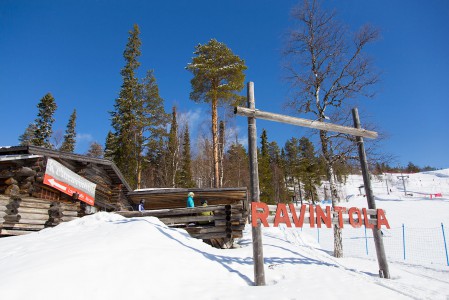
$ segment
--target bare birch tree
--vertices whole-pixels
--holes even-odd
[[[328,119],[327,115],[341,111],[341,106],[345,101],[362,96],[372,96],[371,87],[378,82],[378,74],[374,72],[371,60],[362,51],[379,37],[379,32],[371,26],[367,25],[361,27],[355,34],[351,35],[346,26],[338,22],[335,12],[323,9],[318,0],[305,0],[292,10],[292,16],[296,23],[294,29],[290,32],[285,51],[286,65],[289,74],[288,78],[295,93],[295,97],[289,103],[299,112],[313,114],[318,121],[324,121]],[[336,159],[331,140],[332,135],[325,131],[320,131],[319,136],[322,154],[325,161],[326,177],[330,184],[332,205],[337,206],[340,200],[338,194],[334,174],[334,166]],[[334,225],[334,257],[343,257],[341,229]]]

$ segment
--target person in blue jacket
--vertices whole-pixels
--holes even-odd
[[[193,201],[194,194],[193,192],[189,192],[188,194],[187,203],[187,207],[189,208],[193,208],[194,206],[194,199]]]

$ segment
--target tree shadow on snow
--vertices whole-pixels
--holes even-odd
[[[211,254],[200,250],[186,244],[181,240],[168,233],[171,231],[176,232],[187,238],[192,238],[188,233],[184,231],[155,224],[143,219],[124,219],[126,220],[114,221],[116,223],[141,222],[142,221],[149,223],[155,227],[160,232],[167,237],[175,241],[184,247],[203,255],[207,259],[218,263],[230,272],[236,274],[241,278],[249,285],[254,285],[253,281],[249,277],[232,267],[233,264],[246,265],[253,265],[253,257],[235,257]],[[292,257],[278,257],[272,256],[264,257],[264,264],[269,265],[267,267],[287,264],[292,265],[317,265],[333,267],[338,267],[338,265],[336,264],[325,262],[312,258],[300,253],[278,245],[270,244],[265,244],[265,246],[281,249],[292,254]],[[285,241],[275,236],[269,238],[273,238]],[[249,240],[245,243],[250,244]]]

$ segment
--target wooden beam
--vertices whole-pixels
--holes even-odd
[[[364,184],[365,191],[369,209],[376,209],[376,205],[372,188],[368,165],[364,146],[363,137],[357,137],[357,142],[362,172]],[[373,237],[374,239],[379,268],[379,277],[384,278],[390,279],[390,276],[388,264],[386,257],[381,230],[374,226],[373,231]],[[360,120],[357,107],[352,110],[354,125],[355,128],[361,128]]]
[[[199,239],[210,239],[227,238],[231,238],[233,234],[224,232],[219,233],[217,232],[218,233],[213,233],[195,234],[191,234],[192,237]]]
[[[322,122],[299,118],[283,115],[267,112],[261,111],[254,108],[235,107],[234,113],[238,115],[250,117],[284,123],[315,129],[342,133],[347,134],[374,139],[378,137],[378,133],[373,131],[351,127],[344,126]]]
[[[256,119],[254,116],[248,115],[248,148],[250,172],[250,186],[249,193],[251,202],[260,202],[259,178],[258,171],[257,148],[257,136]],[[264,268],[263,247],[261,226],[257,225],[256,227],[252,227],[253,256],[254,264],[254,281],[257,286],[262,286],[266,285]],[[254,82],[248,82],[247,87],[247,106],[250,111],[255,110]]]

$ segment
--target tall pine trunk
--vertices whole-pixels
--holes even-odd
[[[212,100],[212,128],[213,150],[213,175],[214,179],[213,182],[214,186],[212,187],[218,188],[219,186],[219,157],[218,152],[219,154],[218,147],[218,125],[217,100],[216,98]]]
[[[219,186],[220,188],[223,187],[224,168],[223,167],[224,154],[225,138],[225,126],[223,121],[221,121],[219,127]]]

